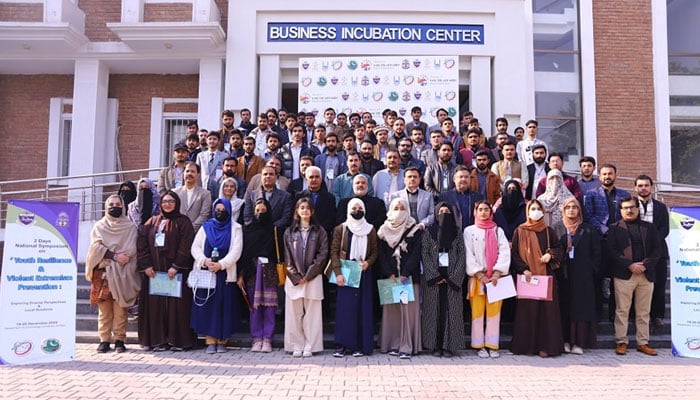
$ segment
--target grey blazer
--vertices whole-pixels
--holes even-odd
[[[273,189],[270,202],[271,210],[271,218],[273,225],[277,227],[279,232],[283,232],[291,223],[294,207],[292,196],[288,192],[278,189]],[[261,186],[248,192],[245,194],[244,219],[244,224],[248,225],[253,222],[254,214],[254,205],[256,200],[264,196]]]
[[[426,228],[434,223],[434,205],[433,196],[428,192],[418,188],[417,223],[422,223]],[[407,203],[409,202],[407,189],[402,189],[391,194],[391,200],[398,198],[404,199]]]
[[[191,200],[189,204],[187,202],[187,191],[185,185],[172,190],[180,197],[181,203],[180,212],[188,217],[193,224],[196,233],[205,221],[210,218],[212,201],[209,191],[201,187],[197,186],[192,194]]]

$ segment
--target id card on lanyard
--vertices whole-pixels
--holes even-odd
[[[162,220],[155,235],[155,239],[154,241],[155,247],[164,247],[165,241],[165,235],[163,231],[166,223],[166,220]]]

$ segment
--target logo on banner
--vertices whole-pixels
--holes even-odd
[[[26,355],[30,353],[33,347],[32,341],[26,340],[21,342],[16,342],[12,348],[14,354],[18,356],[22,356]]]
[[[684,219],[680,221],[680,224],[684,229],[689,230],[693,228],[695,220],[693,219]]]
[[[307,93],[305,93],[300,96],[300,102],[303,104],[308,104],[311,100],[311,96]]]
[[[70,221],[69,220],[68,214],[64,212],[60,212],[57,217],[56,224],[59,227],[67,227]]]
[[[350,60],[348,63],[348,69],[351,70],[355,70],[358,66],[357,62],[353,60]]]
[[[44,353],[49,354],[54,353],[60,350],[61,346],[60,340],[55,338],[49,338],[51,339],[47,339],[42,342],[41,349]]]
[[[35,214],[31,213],[20,213],[18,216],[18,222],[24,225],[30,225],[34,223],[35,221]]]
[[[368,60],[363,60],[360,65],[361,69],[362,69],[365,71],[369,71],[372,67],[372,65],[370,61]]]

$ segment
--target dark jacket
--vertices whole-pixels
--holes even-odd
[[[328,242],[328,237],[325,230],[321,226],[312,224],[310,228],[305,247],[303,242],[301,232],[293,226],[287,229],[284,234],[284,240],[286,267],[286,274],[293,284],[297,285],[302,278],[310,281],[320,274],[327,263],[329,247]]]
[[[627,280],[631,278],[632,274],[628,267],[634,262],[628,224],[623,220],[621,220],[610,226],[607,235],[607,243],[612,265],[612,274],[614,277]],[[661,246],[657,229],[651,224],[640,220],[638,222],[643,244],[643,248],[644,252],[642,262],[646,269],[644,273],[649,282],[654,282],[655,278],[655,268],[660,258],[661,252]]]

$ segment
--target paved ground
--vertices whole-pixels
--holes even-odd
[[[659,399],[700,398],[700,360],[673,357],[668,349],[661,349],[658,357],[650,357],[634,351],[623,357],[614,355],[613,350],[595,350],[580,356],[569,355],[548,359],[503,354],[500,359],[480,359],[470,350],[455,358],[443,359],[424,354],[405,361],[379,353],[369,357],[334,359],[329,352],[306,359],[295,359],[279,350],[269,354],[252,353],[247,349],[232,349],[226,354],[207,355],[201,350],[179,353],[155,353],[133,350],[123,354],[96,354],[94,344],[78,344],[75,362],[0,367],[0,399],[194,399],[409,399],[532,399],[543,400],[576,397],[586,399],[631,399],[652,398]]]

